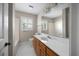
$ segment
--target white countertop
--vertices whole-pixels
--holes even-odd
[[[33,36],[37,38],[42,42],[52,50],[58,54],[58,55],[63,56],[69,56],[69,39],[61,38],[53,36],[52,39],[49,39],[48,37],[48,41],[45,41],[41,39],[41,36],[43,35],[35,35]]]

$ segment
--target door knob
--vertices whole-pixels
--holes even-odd
[[[11,45],[11,43],[7,42],[4,44],[4,47]]]

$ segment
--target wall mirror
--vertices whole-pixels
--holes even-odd
[[[69,38],[69,20],[70,16],[69,18],[70,12],[70,10],[68,6],[65,7],[64,5],[64,9],[62,6],[63,5],[56,7],[57,8],[52,8],[52,10],[43,17],[41,18],[42,20],[41,21],[42,25],[41,32],[49,34],[53,36],[55,36],[65,38]],[[49,14],[54,16],[48,17],[44,17],[47,15]],[[44,26],[46,29],[47,30],[43,30]],[[44,21],[44,19],[46,21],[46,25]]]

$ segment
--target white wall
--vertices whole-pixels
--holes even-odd
[[[71,7],[71,55],[75,55],[75,56],[79,55],[79,4],[72,4]]]
[[[79,4],[77,4],[77,54],[79,57]]]
[[[21,19],[21,16],[24,16],[29,17],[33,19],[33,30],[31,31],[22,31],[21,29],[19,30],[18,28],[19,33],[20,37],[19,35],[20,41],[29,41],[27,40],[33,36],[31,35],[34,35],[37,31],[37,16],[32,14],[23,12],[17,11],[15,13],[15,17],[18,18],[17,21],[19,24],[20,26],[20,23],[19,23]],[[16,25],[18,25],[17,23]],[[18,35],[17,34],[17,36],[18,36]]]
[[[37,32],[40,33],[41,33],[41,27],[42,15],[40,14],[38,15],[37,16]]]
[[[76,25],[76,28],[74,28],[74,32],[76,32],[76,34],[73,35],[76,35],[76,38],[74,39],[74,43],[77,43],[75,45],[76,46],[76,55],[78,55],[79,56],[79,4],[74,4],[71,6],[74,7],[75,11],[74,11],[74,14],[76,17],[74,17],[75,19],[74,19],[74,23],[73,24]],[[72,12],[73,12],[73,11]],[[73,17],[72,17],[73,18]],[[76,39],[76,40],[75,40]]]

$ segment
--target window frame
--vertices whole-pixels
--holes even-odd
[[[21,29],[22,31],[32,31],[33,30],[33,21],[32,18],[26,16],[21,16]],[[24,27],[25,25],[23,25],[24,23],[27,24],[27,27],[24,29]],[[30,24],[28,20],[31,20],[31,23]],[[31,28],[29,28],[29,25],[31,25]],[[26,21],[23,23],[23,20]],[[23,18],[25,18],[23,19]]]

